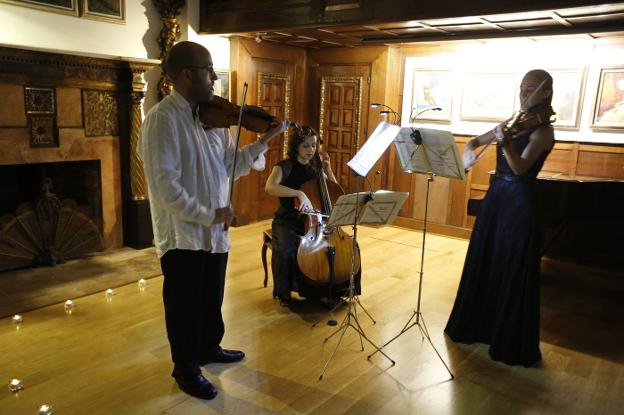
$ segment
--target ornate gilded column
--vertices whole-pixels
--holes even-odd
[[[143,164],[137,150],[143,118],[143,100],[145,96],[146,83],[144,79],[144,73],[148,70],[153,68],[157,65],[134,61],[129,63],[131,74],[131,82],[129,94],[129,126],[126,162],[126,170],[129,177],[126,187],[130,193],[125,196],[130,199],[126,202],[126,218],[124,222],[124,238],[127,245],[137,248],[143,248],[151,245],[153,236],[146,181],[143,168]]]
[[[137,147],[139,139],[143,116],[142,109],[142,105],[145,94],[144,88],[145,84],[143,76],[143,72],[133,72],[132,91],[130,95],[131,106],[130,111],[130,135],[129,168],[131,179],[131,194],[132,200],[147,200],[147,188],[143,168],[143,163],[138,154]]]
[[[186,0],[152,0],[160,15],[163,26],[159,34],[158,41],[161,52],[159,58],[163,64],[172,47],[180,37],[181,31],[177,16],[180,14],[180,10],[186,5]],[[162,69],[158,87],[160,100],[172,91],[172,86]]]

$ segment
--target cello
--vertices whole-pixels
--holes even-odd
[[[356,245],[354,254],[353,237],[349,235],[340,227],[328,227],[327,220],[331,213],[332,201],[344,193],[343,189],[336,183],[327,180],[323,172],[321,159],[317,151],[314,162],[320,167],[316,172],[316,177],[304,183],[300,188],[308,197],[316,212],[308,213],[309,219],[306,233],[301,238],[297,252],[297,264],[301,276],[311,283],[317,285],[337,284],[350,280],[352,269],[355,275],[360,269],[360,256],[359,247]]]

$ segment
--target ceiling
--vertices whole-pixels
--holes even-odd
[[[624,2],[605,5],[515,13],[423,20],[412,20],[399,22],[363,25],[340,25],[315,28],[300,28],[276,31],[239,33],[239,35],[260,41],[275,42],[293,46],[317,49],[340,47],[354,47],[363,45],[423,42],[435,42],[451,40],[481,39],[515,37],[530,37],[577,34],[585,34],[593,38],[618,35],[624,35]]]

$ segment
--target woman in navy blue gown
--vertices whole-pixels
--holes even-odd
[[[464,153],[464,166],[469,169],[476,162],[475,148],[497,139],[496,171],[491,180],[489,189],[480,206],[472,234],[456,299],[445,332],[454,341],[464,343],[482,342],[490,345],[489,352],[492,359],[512,365],[530,366],[541,359],[539,346],[540,286],[540,253],[542,242],[535,186],[535,179],[554,144],[554,133],[547,116],[545,121],[533,128],[511,134],[502,123],[487,133],[472,139],[466,145]],[[544,70],[532,70],[525,75],[520,85],[520,100],[523,111],[540,113],[550,108],[553,89],[551,76]]]

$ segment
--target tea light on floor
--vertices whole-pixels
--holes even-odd
[[[14,324],[18,325],[22,323],[23,321],[23,319],[21,315],[16,314],[16,315],[13,316],[12,320]]]
[[[64,304],[64,308],[66,313],[71,315],[75,306],[74,302],[71,300],[67,300]]]
[[[23,385],[21,380],[19,379],[14,378],[9,382],[8,387],[11,392],[16,393],[23,389]]]
[[[111,300],[114,294],[114,291],[110,288],[106,290],[105,295],[107,299]]]
[[[38,412],[39,415],[52,415],[53,413],[52,407],[50,405],[44,404],[40,406]]]
[[[146,286],[147,283],[145,279],[142,278],[138,280],[138,286],[140,290],[144,290]]]

